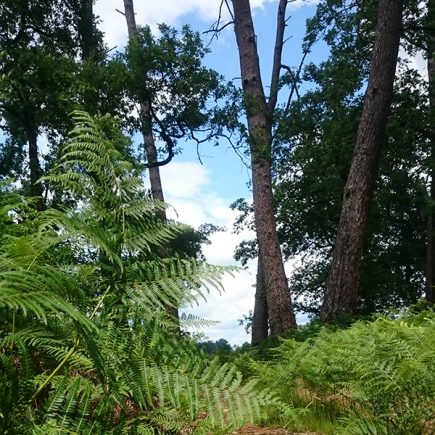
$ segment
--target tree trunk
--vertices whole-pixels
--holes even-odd
[[[164,202],[164,196],[161,181],[159,166],[152,166],[157,160],[157,151],[152,130],[152,120],[150,107],[151,103],[146,100],[140,104],[140,116],[142,128],[142,134],[143,136],[147,161],[150,166],[148,169],[149,173],[149,177],[152,196],[155,199]],[[166,219],[166,214],[163,209],[160,213],[161,218]]]
[[[152,125],[151,102],[145,99],[139,102],[139,114],[141,123],[141,127],[145,150],[146,159],[149,166],[149,177],[152,196],[155,199],[163,202],[164,198],[159,167],[153,165],[157,160],[157,151],[152,130]],[[129,37],[130,39],[134,38],[137,32],[134,9],[133,0],[124,0],[124,8]],[[166,215],[164,211],[160,212],[161,217],[165,219]]]
[[[428,36],[428,59],[427,63],[429,87],[430,126],[429,124],[431,145],[430,170],[431,179],[430,188],[430,213],[428,219],[427,254],[426,287],[426,300],[433,305],[435,302],[434,280],[435,276],[435,30],[432,29],[435,24],[435,0],[428,0],[428,26],[431,30]]]
[[[151,102],[147,99],[139,100],[139,114],[141,125],[141,130],[144,142],[146,159],[147,159],[151,192],[153,199],[164,202],[164,198],[159,167],[153,165],[157,160],[157,151],[152,130],[152,121]],[[134,9],[133,0],[124,0],[124,9],[130,41],[136,36],[137,32]],[[175,322],[177,332],[180,332],[179,323],[179,315],[177,307],[167,305],[166,310],[172,317]],[[159,210],[157,214],[161,219],[166,220],[166,214],[165,210]],[[167,247],[162,246],[159,253],[164,257],[168,252]]]
[[[93,4],[93,0],[82,0],[78,6],[78,14],[79,18],[78,25],[78,36],[82,60],[84,65],[88,63],[96,67],[99,60],[99,40],[96,27],[94,23]],[[86,86],[83,92],[83,98],[85,110],[92,115],[98,114],[98,101],[99,99],[97,90],[92,86]],[[95,80],[92,76],[88,78],[92,81]]]
[[[263,276],[262,263],[259,256],[258,261],[256,284],[255,303],[252,324],[252,329],[251,344],[254,346],[259,344],[268,338],[268,314],[266,292]]]
[[[37,181],[41,176],[41,170],[39,162],[37,141],[38,133],[37,129],[33,127],[28,127],[27,131],[27,135],[29,150],[29,158],[30,180],[30,196],[38,198],[36,205],[37,210],[41,211],[45,209],[43,198],[43,187],[41,183],[37,183]]]
[[[280,0],[277,11],[277,23],[274,50],[274,57],[272,66],[272,70],[270,86],[270,95],[267,104],[267,110],[269,114],[273,114],[278,100],[279,81],[281,68],[282,51],[284,43],[285,23],[285,17],[287,4],[287,0]],[[266,339],[268,335],[269,325],[269,319],[266,294],[266,289],[264,283],[262,261],[260,255],[258,259],[256,289],[254,311],[252,323],[252,332],[251,343],[255,345]]]
[[[322,321],[334,321],[342,313],[353,313],[357,311],[358,291],[360,277],[363,245],[366,229],[369,209],[373,194],[378,165],[380,148],[384,138],[387,119],[392,97],[395,72],[398,54],[401,26],[402,0],[379,0],[375,38],[370,73],[351,166],[344,192],[340,219],[331,268],[328,278],[321,314]]]
[[[97,41],[95,35],[94,23],[93,18],[93,0],[83,0],[80,2],[79,9],[78,34],[82,60],[90,60],[96,52],[98,46]]]
[[[255,33],[250,8],[249,0],[233,0],[235,33],[238,46],[243,90],[248,123],[249,138],[251,155],[254,214],[255,224],[260,256],[262,264],[271,334],[280,335],[287,330],[296,326],[292,303],[285,274],[276,227],[275,213],[273,202],[271,167],[271,146],[272,142],[271,125],[271,117],[267,107],[261,78]]]

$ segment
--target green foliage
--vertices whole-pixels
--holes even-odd
[[[433,311],[426,311],[416,315],[396,315],[394,319],[383,317],[371,322],[360,321],[345,329],[332,330],[323,327],[313,336],[303,341],[286,338],[274,352],[274,361],[265,363],[254,363],[253,366],[261,383],[270,387],[287,406],[277,414],[275,423],[283,424],[298,430],[317,430],[329,434],[409,434],[432,433],[435,416],[433,405],[435,398],[435,337],[433,333],[435,325],[435,317]]]
[[[32,140],[39,149],[39,158],[34,156],[29,171],[36,171],[33,181],[50,168],[57,156],[60,144],[64,141],[72,125],[69,114],[72,110],[85,107],[91,114],[104,113],[124,115],[131,110],[124,95],[124,83],[121,77],[125,74],[125,68],[120,61],[109,59],[103,43],[102,34],[95,28],[95,19],[92,13],[92,0],[69,0],[65,2],[58,0],[44,0],[37,2],[20,0],[11,2],[3,2],[0,6],[0,111],[1,129],[4,135],[4,143],[0,144],[0,176],[10,176],[22,181],[23,191],[28,193],[28,174],[26,145]],[[41,147],[43,134],[46,147]]]
[[[95,120],[85,113],[77,111],[74,115],[75,126],[54,173],[44,179],[52,185],[60,186],[67,197],[73,198],[74,208],[52,209],[39,213],[22,234],[18,231],[3,234],[0,255],[0,431],[5,434],[48,433],[178,433],[182,430],[192,430],[198,433],[225,431],[260,417],[263,404],[274,402],[271,397],[257,389],[254,382],[245,383],[233,365],[208,360],[194,344],[175,333],[176,327],[166,308],[194,301],[211,290],[220,289],[221,275],[231,270],[186,257],[162,258],[160,248],[183,231],[186,226],[173,222],[159,220],[155,213],[166,205],[151,201],[146,195],[140,179],[121,152],[123,141],[107,118]],[[18,228],[24,225],[19,219],[9,224]]]
[[[117,55],[125,64],[128,71],[124,78],[126,82],[126,93],[132,101],[146,102],[151,112],[150,126],[141,126],[138,120],[131,119],[131,128],[136,130],[151,129],[155,138],[161,139],[165,146],[158,150],[163,155],[178,152],[176,148],[181,140],[190,140],[200,144],[204,142],[217,139],[225,127],[236,129],[238,117],[230,118],[227,114],[236,115],[232,102],[222,109],[224,98],[236,92],[233,86],[225,83],[223,76],[203,65],[204,58],[209,51],[204,45],[198,32],[194,32],[189,26],[183,26],[180,31],[161,23],[158,37],[154,34],[149,26],[139,27],[136,36],[130,40],[125,52]]]
[[[362,89],[367,79],[372,46],[376,2],[321,1],[315,17],[308,22],[307,39],[322,35],[330,50],[330,57],[319,65],[308,65],[303,76],[311,88],[285,111],[277,114],[280,122],[275,149],[275,197],[280,237],[285,258],[298,257],[302,260],[290,280],[291,291],[296,300],[296,308],[315,315],[321,303],[337,230],[344,187],[348,174],[362,107]],[[364,248],[359,307],[361,313],[371,313],[386,306],[400,307],[415,303],[420,296],[424,285],[426,232],[427,186],[425,178],[429,143],[421,125],[427,125],[428,116],[426,84],[418,72],[403,59],[399,65],[386,137],[381,149],[380,165],[377,177]]]
[[[233,350],[229,342],[222,338],[221,339],[214,341],[209,340],[205,341],[200,341],[198,344],[199,348],[208,354],[218,356],[221,360],[226,361],[228,360]]]
[[[314,319],[321,305],[337,231],[343,192],[348,174],[362,107],[362,91],[367,80],[373,40],[376,10],[376,2],[359,2],[351,0],[319,1],[317,12],[308,22],[304,45],[308,48],[314,40],[323,39],[329,50],[329,57],[319,64],[308,64],[301,75],[300,86],[309,88],[285,107],[278,107],[275,114],[274,158],[273,167],[276,216],[283,255],[288,260],[297,260],[289,281],[296,311],[308,312]],[[385,141],[382,145],[380,163],[364,246],[362,273],[359,291],[359,313],[365,315],[387,307],[403,307],[415,303],[422,294],[426,264],[425,254],[428,201],[428,184],[430,143],[426,127],[429,123],[426,83],[410,63],[402,59],[399,65]],[[252,205],[239,199],[231,206],[240,212],[235,225],[236,231],[245,228],[253,229]],[[245,240],[236,249],[235,258],[243,263],[257,256],[256,240]],[[411,24],[418,14],[416,2],[406,2],[405,20]],[[294,78],[289,83],[293,86]]]

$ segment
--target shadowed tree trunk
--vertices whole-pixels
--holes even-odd
[[[430,212],[428,220],[427,255],[426,288],[426,300],[433,305],[435,302],[434,280],[435,276],[435,27],[435,0],[428,0],[428,29],[429,27],[427,43],[428,51],[427,55],[428,59],[427,63],[429,87],[429,98],[430,116],[429,135],[431,143],[431,156],[430,160],[431,164],[430,171],[431,178],[430,189]]]
[[[87,63],[97,66],[102,57],[102,48],[100,45],[101,40],[94,22],[93,5],[93,0],[81,0],[78,6],[78,37],[82,60],[84,65]],[[85,110],[89,113],[95,116],[98,112],[98,103],[99,97],[98,92],[92,85],[85,87],[83,95]],[[87,78],[93,83],[95,79],[92,76]]]
[[[254,346],[259,344],[268,338],[268,313],[266,293],[263,276],[262,265],[260,258],[258,258],[258,264],[256,282],[256,287],[254,311],[253,315],[252,326],[251,344]]]
[[[80,3],[78,27],[79,41],[81,52],[82,60],[90,60],[95,53],[98,46],[98,42],[96,38],[95,33],[93,17],[93,0],[82,0]]]
[[[242,82],[248,125],[251,156],[254,215],[261,267],[266,294],[268,316],[272,335],[280,335],[287,330],[296,326],[295,318],[282,258],[276,227],[275,213],[273,202],[271,167],[272,124],[271,120],[276,101],[276,95],[281,64],[282,40],[284,28],[278,29],[277,36],[278,43],[275,47],[270,102],[269,107],[266,101],[260,71],[256,40],[249,0],[233,0],[234,20],[234,25],[239,54]],[[285,14],[287,1],[279,1],[279,13]],[[282,30],[281,39],[278,34]]]
[[[38,135],[37,129],[33,127],[28,127],[27,134],[28,143],[29,149],[28,153],[29,157],[30,181],[30,192],[31,196],[37,197],[41,198],[39,199],[37,205],[37,209],[39,210],[44,209],[42,200],[43,188],[41,183],[36,183],[41,176],[41,170],[39,162],[38,151],[37,139]]]
[[[353,313],[357,310],[358,292],[361,268],[363,243],[366,231],[368,214],[373,194],[379,159],[379,151],[384,138],[387,119],[391,102],[400,38],[402,14],[402,0],[379,0],[377,22],[370,73],[351,166],[344,192],[340,220],[335,245],[332,263],[328,278],[321,314],[322,321],[334,321],[342,313]]]

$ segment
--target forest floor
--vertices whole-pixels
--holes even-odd
[[[291,432],[285,429],[273,428],[262,427],[250,426],[245,426],[232,432],[232,434],[239,435],[298,435],[323,435],[318,432]]]

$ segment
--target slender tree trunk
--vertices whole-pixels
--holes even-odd
[[[78,27],[79,41],[81,52],[82,60],[90,60],[95,53],[97,42],[95,36],[95,32],[93,18],[93,0],[81,0],[79,7],[79,18]]]
[[[155,145],[154,136],[152,130],[152,120],[151,101],[145,98],[139,101],[139,115],[141,123],[141,130],[144,142],[145,153],[148,165],[149,177],[152,197],[156,200],[164,202],[164,198],[159,167],[153,165],[157,160],[157,149]],[[134,9],[133,0],[124,0],[124,12],[127,24],[128,32],[130,40],[136,36],[137,32]],[[179,315],[178,308],[167,305],[166,310],[176,322],[177,332],[180,332],[179,323]],[[156,213],[161,219],[166,220],[166,214],[164,210],[160,210]],[[164,255],[168,252],[167,247],[162,246],[159,254]]]
[[[251,344],[254,346],[259,344],[268,338],[268,315],[266,291],[264,284],[262,265],[262,262],[259,256],[258,261],[256,284],[255,303],[252,324],[252,329]]]
[[[152,120],[150,107],[151,103],[146,100],[140,104],[140,116],[142,128],[142,134],[143,136],[147,161],[150,166],[148,169],[152,196],[155,199],[164,202],[164,197],[159,168],[158,166],[154,167],[151,165],[156,162],[157,162],[157,151],[152,130]],[[167,218],[164,210],[160,212],[163,219]]]
[[[354,313],[357,308],[363,245],[366,229],[369,209],[373,194],[378,165],[380,148],[384,138],[387,119],[391,102],[400,39],[402,8],[402,0],[379,0],[377,22],[370,74],[357,136],[356,144],[349,174],[344,191],[341,213],[331,268],[328,278],[321,314],[322,321],[334,321],[341,313]]]
[[[427,254],[426,287],[426,300],[433,305],[435,302],[434,280],[435,276],[435,189],[435,30],[431,30],[428,36],[428,59],[427,63],[429,87],[430,126],[431,156],[430,160],[431,164],[430,171],[431,178],[430,191],[430,213],[428,219]],[[435,24],[435,0],[428,0],[428,27],[432,29]]]
[[[93,0],[82,0],[78,6],[78,14],[79,18],[78,25],[78,36],[83,66],[87,63],[92,64],[96,66],[99,60],[99,40],[96,32],[97,30],[94,23],[93,4]],[[99,99],[97,90],[92,86],[84,88],[83,98],[85,109],[89,114],[96,115],[98,112],[98,101]],[[91,76],[90,80],[94,80]]]
[[[139,102],[139,113],[141,122],[143,139],[144,141],[145,153],[149,167],[149,177],[152,196],[153,198],[163,202],[164,198],[160,174],[160,170],[158,166],[152,166],[157,160],[157,151],[151,126],[152,126],[151,102],[145,99]],[[127,24],[128,32],[130,39],[134,38],[137,32],[134,9],[133,0],[124,0],[124,11]],[[162,210],[161,215],[162,218],[166,218],[166,214]]]
[[[252,345],[256,345],[267,338],[269,327],[269,319],[266,294],[266,290],[264,282],[262,261],[259,255],[258,261],[254,310],[252,324],[252,334],[251,341]],[[281,66],[282,51],[284,42],[285,22],[285,17],[287,4],[287,0],[280,0],[277,12],[277,22],[272,70],[270,86],[270,96],[266,106],[269,114],[273,113],[277,104]]]
[[[37,181],[41,176],[42,172],[40,167],[38,153],[38,147],[37,142],[38,132],[36,128],[32,126],[27,128],[27,136],[29,149],[28,154],[29,158],[30,180],[30,194],[34,197],[38,197],[38,200],[36,204],[36,208],[40,211],[44,209],[45,207],[43,200],[43,187],[41,183],[37,183]]]
[[[124,0],[124,12],[127,24],[129,38],[133,38],[136,34],[137,30],[133,1],[134,0]]]
[[[263,272],[271,334],[280,335],[287,330],[296,326],[292,303],[285,274],[276,227],[275,213],[273,202],[271,167],[271,146],[272,142],[271,123],[271,117],[266,102],[261,78],[256,41],[249,0],[233,0],[235,33],[238,46],[243,90],[247,115],[251,156],[254,209],[254,216],[261,263]]]

